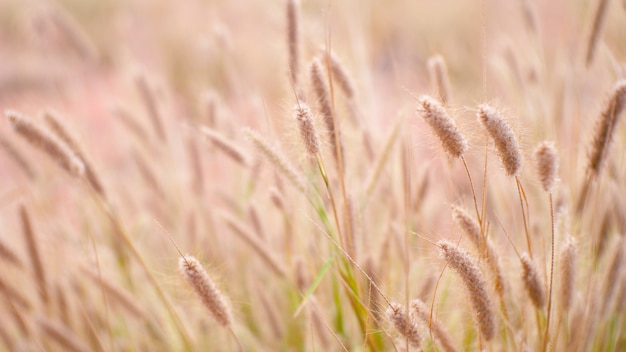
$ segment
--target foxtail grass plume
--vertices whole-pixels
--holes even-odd
[[[475,319],[481,334],[486,340],[490,340],[495,336],[496,330],[496,318],[493,306],[493,302],[488,291],[486,281],[483,276],[475,259],[471,257],[469,253],[462,249],[452,242],[446,240],[442,240],[436,243],[448,264],[459,276],[463,282],[467,291],[471,304]]]
[[[419,106],[417,110],[437,135],[441,141],[444,148],[452,157],[460,158],[467,149],[467,142],[454,121],[439,102],[433,98],[428,96],[422,96],[418,102]]]
[[[539,274],[537,267],[527,253],[524,253],[519,257],[522,265],[522,280],[532,302],[537,309],[542,309],[546,302],[546,298],[545,289]]]
[[[355,85],[344,66],[338,58],[332,51],[328,51],[329,53],[329,58],[328,63],[334,80],[333,82],[337,84],[347,99],[350,100],[355,98],[356,93]]]
[[[427,66],[429,74],[430,79],[436,92],[438,97],[444,105],[448,103],[450,99],[450,85],[448,76],[447,67],[444,58],[440,55],[436,55],[429,58],[427,62]]]
[[[240,164],[245,167],[249,166],[250,162],[248,157],[241,149],[238,145],[232,141],[216,130],[205,126],[204,126],[199,129],[203,135],[212,142],[214,146],[221,150],[224,154],[231,158],[234,161]]]
[[[326,76],[324,73],[322,64],[320,62],[319,58],[315,58],[310,65],[310,73],[313,89],[319,104],[320,111],[330,138],[330,143],[333,151],[336,151],[337,141],[337,137],[331,99]]]
[[[386,313],[388,318],[397,332],[401,334],[414,348],[419,348],[421,344],[421,339],[414,319],[404,306],[398,303],[392,302]]]
[[[472,243],[476,248],[481,248],[481,232],[480,227],[477,221],[472,217],[463,209],[458,206],[453,205],[451,206],[452,210],[453,218],[455,221],[467,235]]]
[[[223,327],[229,327],[232,323],[232,314],[225,298],[197,259],[190,255],[180,256],[179,263],[179,268],[182,275],[211,313],[215,320]]]
[[[553,143],[545,141],[540,143],[535,150],[535,159],[537,172],[543,188],[546,192],[550,192],[557,181],[558,173],[558,155]]]
[[[300,133],[302,139],[308,155],[312,158],[316,158],[320,150],[320,145],[319,136],[313,122],[313,116],[309,107],[303,102],[299,102],[295,107],[295,117],[299,127]]]
[[[275,147],[273,147],[263,138],[256,132],[249,128],[245,128],[243,132],[254,144],[258,148],[260,152],[266,156],[283,175],[285,177],[298,189],[304,193],[306,193],[307,187],[303,177],[296,170],[287,160],[286,158],[279,154]]]
[[[516,137],[513,131],[497,109],[489,105],[484,104],[479,106],[478,118],[481,123],[487,132],[495,142],[496,149],[508,176],[514,176],[518,173],[522,163],[522,154]]]
[[[85,171],[85,167],[82,161],[71,149],[68,145],[56,136],[34,122],[27,117],[15,111],[7,110],[5,114],[11,123],[13,128],[17,133],[31,144],[48,154],[54,160],[64,169],[74,176],[82,176]]]
[[[588,169],[593,175],[598,175],[605,159],[613,136],[613,132],[619,120],[618,119],[623,110],[626,105],[626,80],[620,80],[614,86],[608,102],[604,107],[596,123],[589,156]]]
[[[576,275],[576,264],[577,248],[575,240],[569,236],[560,252],[559,261],[560,274],[559,277],[561,283],[559,291],[560,301],[561,312],[569,311],[572,305],[574,295]]]
[[[87,181],[96,192],[105,198],[105,192],[103,186],[92,165],[89,160],[79,146],[79,145],[67,130],[57,112],[47,109],[41,115],[42,119],[52,132],[62,140],[83,163],[84,167],[84,174]]]
[[[424,324],[428,325],[434,336],[441,346],[442,350],[449,352],[453,352],[457,351],[452,341],[451,337],[442,324],[433,318],[431,319],[430,310],[426,304],[419,299],[415,298],[409,304],[410,314],[414,314],[417,319],[421,320]]]

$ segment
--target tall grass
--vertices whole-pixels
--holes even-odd
[[[623,163],[626,56],[616,33],[626,32],[623,10],[611,2],[599,0],[591,7],[557,1],[571,15],[554,23],[547,20],[558,5],[532,2],[468,4],[336,2],[286,0],[282,3],[191,2],[59,3],[44,11],[27,3],[0,4],[0,51],[11,53],[0,72],[0,98],[5,118],[0,126],[0,163],[4,182],[0,187],[0,296],[0,345],[3,350],[144,351],[464,351],[619,351],[626,348],[626,275],[624,265],[626,218],[626,170]]]

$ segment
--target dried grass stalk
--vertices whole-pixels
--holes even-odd
[[[36,284],[38,286],[40,298],[45,305],[49,302],[49,296],[46,273],[42,261],[39,249],[39,244],[32,227],[31,222],[25,207],[20,205],[20,216],[22,224],[23,232],[31,262],[35,276]]]
[[[304,179],[287,160],[286,158],[279,154],[276,148],[272,147],[267,141],[254,131],[248,128],[243,131],[251,140],[255,145],[274,165],[294,186],[302,192],[305,193],[307,188]]]
[[[66,11],[59,7],[50,13],[50,19],[65,38],[72,49],[81,56],[83,60],[94,62],[98,60],[99,55],[97,47],[91,38],[78,22]]]
[[[331,149],[336,157],[336,152],[338,138],[335,127],[335,118],[332,107],[331,97],[327,83],[327,79],[319,59],[315,58],[310,66],[310,70],[311,80],[316,98],[317,98],[321,114],[327,130],[330,140]]]
[[[388,318],[398,333],[407,339],[411,346],[416,348],[420,348],[421,342],[421,338],[418,332],[415,321],[404,306],[398,303],[392,302],[386,313]]]
[[[81,271],[91,280],[102,288],[112,300],[129,313],[136,317],[141,319],[147,317],[146,311],[142,308],[134,297],[113,283],[91,268],[81,267]]]
[[[287,0],[286,12],[287,24],[287,35],[289,70],[289,75],[294,86],[298,87],[299,69],[299,0]]]
[[[460,158],[467,149],[467,142],[454,121],[439,102],[431,97],[427,96],[422,96],[418,102],[419,106],[417,110],[435,133],[439,137],[446,152],[456,158]]]
[[[31,144],[46,153],[64,169],[74,176],[83,176],[85,167],[82,161],[71,149],[68,145],[51,133],[33,122],[25,116],[15,111],[7,110],[5,114],[11,123],[13,128],[17,133]]]
[[[537,172],[543,188],[547,192],[551,192],[551,191],[557,180],[558,174],[558,155],[554,143],[545,141],[538,145],[534,152]]]
[[[496,317],[493,308],[493,302],[488,292],[487,284],[475,260],[465,251],[452,242],[443,240],[436,243],[444,257],[452,269],[457,272],[464,284],[471,302],[472,308],[476,322],[481,333],[485,340],[490,340],[495,336],[496,330]]]
[[[15,253],[15,251],[11,248],[2,240],[0,240],[0,257],[4,259],[6,261],[19,268],[23,268],[23,263],[19,256]]]
[[[36,174],[30,163],[13,144],[6,139],[0,136],[0,145],[15,162],[19,167],[31,180],[35,178]]]
[[[190,137],[187,142],[187,148],[189,156],[189,165],[191,170],[192,178],[192,189],[195,194],[200,195],[204,194],[204,176],[202,160],[200,155],[196,141],[193,137]]]
[[[77,142],[71,136],[61,121],[56,112],[49,110],[45,110],[42,115],[42,119],[50,129],[53,132],[64,142],[65,142],[78,158],[83,162],[85,169],[84,175],[90,185],[97,193],[103,197],[105,197],[104,189],[101,182],[88,158],[85,155],[79,147]]]
[[[242,239],[255,250],[269,267],[273,271],[280,277],[287,277],[287,272],[283,263],[279,260],[259,237],[252,234],[252,231],[236,219],[230,215],[222,214],[221,216],[228,226]]]
[[[442,324],[438,321],[431,318],[430,310],[426,304],[419,299],[413,299],[409,304],[410,313],[416,315],[416,318],[420,320],[426,324],[432,332],[434,336],[438,341],[444,351],[451,352],[457,351],[452,341],[451,337]]]
[[[577,248],[575,240],[571,237],[568,237],[564,244],[559,256],[560,268],[559,272],[560,272],[559,278],[561,283],[559,291],[561,312],[569,311],[572,305],[574,295],[576,276],[576,266]]]
[[[602,296],[602,311],[604,312],[610,305],[618,285],[623,272],[624,262],[624,248],[626,241],[622,236],[617,240],[615,253],[607,273]]]
[[[353,81],[342,63],[334,53],[325,49],[325,53],[328,52],[328,62],[334,80],[333,82],[337,84],[345,96],[349,100],[353,100],[356,96],[356,92],[355,85]]]
[[[609,0],[598,0],[596,12],[593,21],[593,25],[590,34],[587,48],[586,57],[586,66],[589,66],[593,60],[597,45],[598,45],[600,34],[603,28],[607,13],[609,5]]]
[[[546,297],[545,288],[538,271],[537,267],[527,253],[524,253],[519,257],[522,265],[522,280],[532,302],[538,310],[544,307],[546,303]]]
[[[522,163],[522,154],[516,137],[513,131],[509,125],[504,119],[498,110],[491,106],[484,104],[479,107],[478,119],[494,141],[498,154],[501,159],[507,175],[514,176],[518,173]]]
[[[245,167],[250,166],[250,162],[249,158],[241,149],[238,145],[224,136],[224,135],[217,131],[205,126],[200,128],[201,133],[209,139],[213,144],[216,147],[229,157],[234,161]]]
[[[0,275],[0,292],[6,297],[5,301],[9,301],[16,304],[18,306],[27,311],[31,309],[32,306],[29,300],[22,292],[17,290],[13,287],[5,280],[4,275]]]
[[[588,168],[592,175],[598,175],[606,157],[613,136],[613,132],[618,121],[618,118],[626,105],[626,80],[620,80],[615,85],[612,90],[609,100],[602,110],[601,114],[596,122],[594,134],[589,155]]]
[[[440,101],[445,105],[450,101],[450,82],[449,82],[447,66],[444,59],[441,55],[436,55],[429,58],[427,62],[427,66],[429,74],[430,80],[433,84],[433,87]]]
[[[161,113],[157,104],[157,100],[154,94],[152,87],[149,86],[147,79],[144,75],[138,75],[135,79],[135,81],[138,91],[148,113],[150,119],[153,125],[155,131],[162,142],[166,142],[166,134]]]
[[[63,347],[67,351],[78,352],[89,351],[91,350],[77,335],[64,325],[60,323],[44,317],[39,317],[37,320],[37,324],[43,333],[45,335]]]
[[[263,323],[269,325],[274,340],[280,340],[284,335],[284,330],[281,318],[277,307],[275,303],[276,301],[269,298],[267,293],[267,289],[259,288],[258,291],[259,291],[258,296],[260,299],[262,308],[265,312],[264,319]]]
[[[232,315],[228,304],[225,298],[197,259],[190,255],[180,256],[179,263],[179,268],[182,275],[211,313],[215,320],[223,327],[229,327],[232,323]]]

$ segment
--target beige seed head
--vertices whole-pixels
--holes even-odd
[[[521,167],[522,159],[521,151],[516,137],[513,131],[497,109],[488,105],[484,104],[479,106],[478,118],[485,129],[494,141],[498,154],[501,159],[507,175],[512,176],[517,175]]]
[[[455,221],[467,235],[476,248],[481,248],[481,236],[480,227],[477,221],[472,217],[463,209],[456,205],[452,205],[451,208],[452,208],[453,218]]]
[[[354,84],[343,64],[333,52],[330,52],[329,59],[330,68],[333,76],[334,80],[345,95],[348,100],[355,98],[355,91]]]
[[[454,121],[439,102],[433,98],[428,96],[422,96],[418,102],[419,105],[417,110],[423,117],[441,141],[444,148],[450,155],[456,158],[461,157],[467,148],[467,142]]]
[[[248,157],[235,142],[229,139],[218,131],[208,127],[204,126],[199,129],[203,135],[212,142],[214,146],[221,150],[224,154],[231,158],[234,161],[240,164],[245,167],[249,166],[251,164]]]
[[[588,170],[595,175],[599,174],[602,165],[606,157],[607,151],[612,139],[614,130],[619,120],[618,119],[626,104],[626,80],[620,80],[614,86],[608,102],[604,107],[595,125],[595,129],[590,151],[588,165]]]
[[[217,322],[224,327],[229,326],[232,322],[232,317],[229,306],[224,297],[210,277],[197,259],[190,255],[186,255],[179,258],[179,268],[182,275],[209,310]]]
[[[310,74],[314,92],[318,101],[321,114],[328,132],[331,146],[333,151],[336,149],[337,141],[337,137],[335,127],[334,117],[329,89],[327,83],[327,79],[324,73],[322,65],[319,58],[315,58],[310,65]]]
[[[304,193],[306,193],[307,187],[304,178],[286,158],[280,154],[276,148],[272,146],[256,132],[249,128],[245,128],[243,132],[254,144],[260,152],[266,156],[283,175],[285,177],[298,189]]]
[[[560,287],[560,305],[563,312],[568,311],[571,307],[574,295],[576,275],[576,265],[577,248],[575,240],[569,236],[560,252],[560,266],[560,273],[559,278],[561,282]]]
[[[427,65],[430,79],[436,91],[439,98],[443,104],[447,104],[450,99],[450,85],[448,76],[447,67],[444,58],[440,55],[436,55],[429,58],[427,62]]]
[[[22,137],[35,147],[45,152],[63,168],[74,176],[82,176],[85,171],[85,167],[82,161],[71,149],[67,144],[50,132],[35,123],[25,116],[15,111],[7,110],[5,114],[11,123],[14,130]]]
[[[413,347],[418,348],[420,347],[421,341],[414,319],[401,304],[392,302],[386,313],[388,318],[398,333],[405,337]]]
[[[558,155],[553,143],[545,141],[540,143],[535,150],[535,159],[537,172],[543,188],[546,192],[550,192],[557,180],[558,168]]]
[[[486,282],[475,259],[470,256],[467,252],[450,241],[443,240],[436,243],[448,264],[459,276],[463,282],[468,293],[475,319],[481,333],[486,340],[490,340],[495,336],[496,328],[496,322],[495,313],[493,307],[493,302],[488,291]]]
[[[545,289],[541,279],[540,278],[538,270],[535,264],[527,253],[523,253],[520,258],[522,266],[522,279],[531,300],[537,309],[541,309],[546,303],[546,298]]]
[[[301,102],[294,107],[295,115],[303,142],[308,154],[312,158],[317,157],[320,149],[320,145],[319,136],[313,122],[313,116],[309,107],[303,102]]]
[[[415,315],[417,319],[428,325],[434,336],[438,341],[444,351],[451,352],[458,351],[454,346],[452,338],[441,323],[433,318],[431,320],[430,308],[418,298],[411,300],[409,304],[411,314]]]
[[[92,165],[79,146],[79,144],[71,136],[67,129],[62,122],[57,112],[47,109],[41,115],[44,122],[56,136],[60,138],[82,162],[84,166],[84,174],[87,181],[97,193],[105,198],[105,194],[103,186]]]

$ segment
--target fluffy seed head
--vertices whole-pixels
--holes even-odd
[[[601,113],[596,123],[594,135],[592,142],[589,156],[588,169],[592,174],[597,175],[600,171],[602,165],[606,157],[607,150],[612,140],[613,131],[618,121],[620,115],[626,105],[626,80],[621,80],[615,84],[608,101]]]
[[[335,129],[335,125],[330,93],[327,84],[327,79],[319,58],[315,58],[310,65],[310,73],[313,89],[317,99],[318,99],[320,111],[328,132],[332,149],[334,151],[337,144],[337,137]]]
[[[63,168],[74,176],[82,176],[86,170],[83,161],[71,150],[69,146],[53,134],[33,122],[25,116],[17,112],[9,110],[4,112],[11,123],[14,130],[31,144],[45,152]]]
[[[215,284],[210,278],[205,270],[197,259],[189,254],[179,258],[179,268],[182,275],[209,310],[216,321],[221,325],[225,327],[229,326],[232,322],[232,318],[230,309],[224,297]]]
[[[467,142],[456,125],[454,121],[439,102],[431,97],[427,96],[422,96],[418,102],[419,106],[417,110],[437,135],[441,141],[444,148],[450,155],[457,158],[461,157],[467,148]]]
[[[430,309],[424,302],[417,298],[412,300],[409,304],[410,313],[423,322],[423,323],[428,325],[434,336],[438,341],[444,351],[451,352],[458,351],[454,346],[452,338],[445,329],[443,325],[436,320],[431,318]]]
[[[434,87],[439,97],[443,104],[447,104],[450,98],[450,84],[449,82],[446,64],[444,58],[440,55],[436,55],[428,59],[427,64],[429,74],[431,82],[433,82]]]
[[[487,288],[487,284],[475,260],[465,251],[450,241],[443,240],[436,243],[448,264],[459,276],[462,280],[465,286],[469,296],[476,321],[481,333],[486,340],[490,340],[495,336],[496,328],[496,324],[495,313],[493,309],[493,302],[490,296]]]
[[[267,157],[283,175],[285,177],[297,188],[304,193],[306,193],[307,188],[305,180],[286,158],[281,155],[276,148],[272,146],[256,132],[249,128],[245,128],[243,131],[246,135],[252,141],[259,151]]]
[[[540,143],[535,150],[535,159],[537,172],[543,188],[546,192],[550,192],[557,180],[558,168],[558,155],[553,143],[545,141]]]
[[[400,334],[406,338],[413,347],[419,348],[421,343],[421,339],[418,332],[415,321],[405,308],[399,303],[392,302],[386,313],[388,318],[394,327]]]
[[[467,235],[472,243],[479,249],[481,245],[481,238],[480,227],[476,220],[472,217],[463,209],[455,205],[452,205],[453,218],[455,221],[462,229]]]
[[[319,152],[320,146],[319,136],[313,122],[312,112],[308,106],[303,102],[301,102],[294,107],[295,115],[299,128],[302,140],[309,156],[315,158]]]
[[[512,176],[516,175],[521,167],[522,157],[519,145],[516,137],[513,131],[509,125],[501,115],[499,111],[493,107],[485,104],[479,106],[478,118],[485,129],[494,141],[498,154],[501,159],[507,175]]]
[[[540,278],[538,270],[535,264],[527,253],[523,253],[520,258],[522,266],[522,278],[526,289],[533,303],[537,309],[541,309],[546,304],[546,298],[544,286]]]
[[[560,253],[560,272],[559,279],[561,280],[560,291],[560,301],[561,311],[565,312],[569,310],[572,304],[575,286],[575,281],[576,277],[575,268],[577,252],[576,242],[573,238],[568,237]]]

